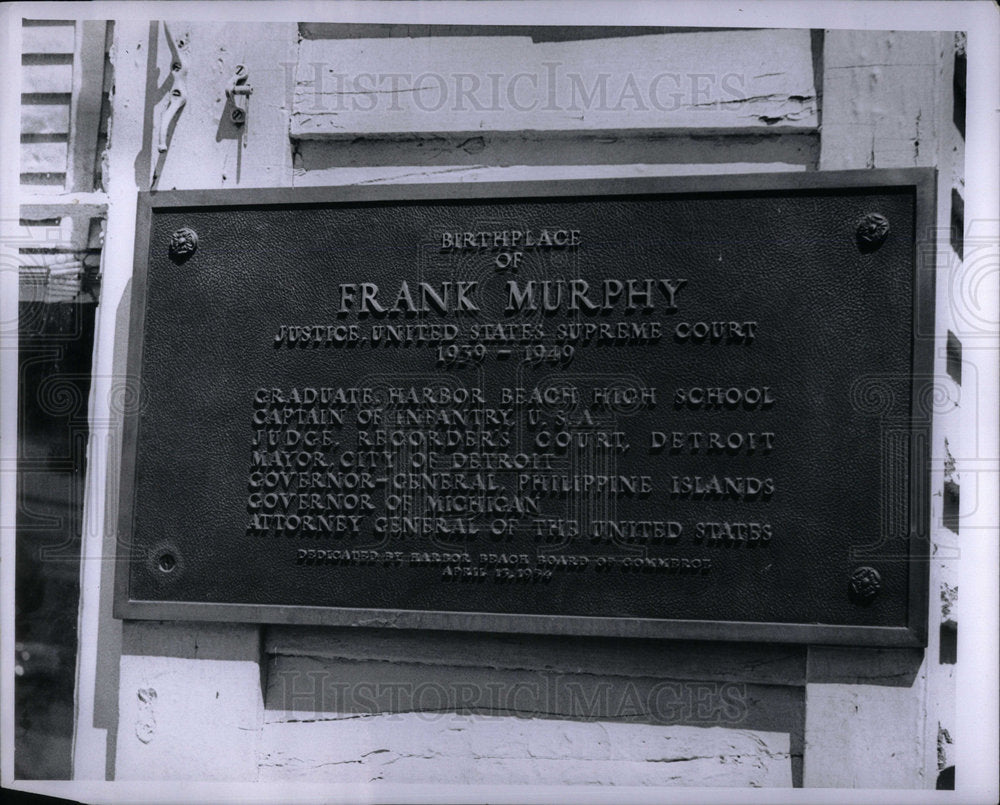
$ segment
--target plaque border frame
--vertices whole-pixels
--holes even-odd
[[[884,561],[905,561],[910,565],[905,626],[868,626],[841,624],[703,620],[330,607],[262,604],[138,600],[129,598],[130,538],[135,502],[138,413],[133,406],[124,412],[116,526],[113,615],[116,619],[239,622],[281,625],[387,627],[399,629],[466,631],[629,638],[926,648],[929,601],[931,439],[911,440],[907,486],[909,521],[908,558]],[[156,211],[383,202],[521,199],[604,195],[762,193],[773,191],[824,191],[912,187],[915,195],[913,313],[911,344],[911,423],[920,422],[932,434],[933,416],[930,410],[918,419],[934,372],[936,224],[937,169],[932,167],[888,169],[494,182],[354,185],[275,188],[149,191],[138,194],[126,372],[128,387],[139,389],[152,218]]]

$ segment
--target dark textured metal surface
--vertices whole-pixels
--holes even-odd
[[[663,636],[898,644],[922,642],[926,593],[927,463],[932,274],[916,244],[933,192],[927,170],[847,174],[530,184],[502,186],[158,194],[141,200],[129,371],[141,377],[141,405],[127,416],[117,606],[119,616],[206,618]],[[294,481],[270,490],[253,489],[255,414],[260,389],[369,388],[382,404],[341,406],[345,424],[294,428],[331,435],[307,471],[331,471],[377,429],[355,422],[361,409],[420,414],[488,408],[510,423],[391,427],[408,433],[457,430],[463,439],[510,439],[505,447],[398,447],[385,467],[361,468],[378,480],[366,508],[324,514],[362,515],[356,529],[287,532],[253,529],[253,492],[298,493]],[[496,512],[466,519],[476,534],[386,536],[376,528],[397,473],[418,472],[421,452],[439,469],[458,453],[552,454],[547,470],[490,469],[488,497],[529,497],[534,476],[649,478],[647,493],[576,492],[534,495],[538,511],[517,516],[512,534],[492,535]],[[341,284],[376,283],[381,306],[391,306],[403,283],[465,282],[479,310],[390,316],[338,312]],[[524,230],[579,230],[579,246],[525,249],[518,270],[496,268],[496,249],[441,250],[441,232]],[[569,310],[504,313],[508,283],[586,280],[594,311]],[[435,363],[440,337],[400,347],[371,343],[373,326],[457,324],[457,344],[485,344],[484,355],[446,367]],[[274,346],[281,325],[358,325],[362,338],[352,345]],[[672,309],[663,289],[627,310],[626,297],[601,299],[603,281],[684,278]],[[768,389],[772,404],[701,407],[678,401],[678,389]],[[388,403],[389,388],[473,390],[483,401],[470,405]],[[760,479],[772,494],[689,494],[675,478]],[[680,523],[681,536],[623,538],[591,539],[594,523]],[[587,342],[558,337],[561,324],[645,326],[644,338]],[[503,388],[577,388],[580,400],[534,405],[502,402]],[[698,523],[768,524],[771,539],[697,539]],[[874,211],[892,223],[892,236],[876,251],[858,250],[857,222]],[[740,448],[671,447],[674,433],[745,434]],[[171,233],[183,226],[199,232],[200,246],[179,271],[168,255]],[[493,323],[539,327],[524,341],[472,339],[472,327]],[[656,404],[594,403],[591,389],[653,389]],[[848,591],[859,565],[876,570],[882,588],[861,607]],[[304,562],[299,549],[378,552],[349,563]],[[452,568],[483,568],[445,577],[446,564],[412,564],[411,553],[468,553]],[[569,360],[525,362],[525,345],[575,346]],[[726,322],[719,343],[683,337],[685,322]],[[561,450],[541,448],[546,429],[586,443]],[[408,490],[412,515],[431,515],[424,489]],[[747,433],[771,433],[769,449],[746,450]],[[527,556],[517,564],[482,561],[481,553]],[[564,556],[589,558],[585,570],[558,569]],[[636,568],[635,560],[667,558],[678,567]],[[668,434],[665,447],[652,446],[653,431]]]

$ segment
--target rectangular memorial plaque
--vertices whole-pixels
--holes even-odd
[[[880,645],[923,645],[926,629],[934,248],[918,248],[932,229],[935,177],[930,169],[836,173],[517,183],[152,193],[140,197],[129,353],[130,386],[122,473],[116,615],[127,618],[165,618]]]

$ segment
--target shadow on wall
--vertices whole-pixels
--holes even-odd
[[[71,753],[79,596],[80,540],[88,427],[87,413],[95,305],[39,302],[21,304],[19,321],[18,460],[15,569],[15,776],[19,779],[70,779]]]

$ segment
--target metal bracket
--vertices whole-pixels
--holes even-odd
[[[247,98],[253,91],[253,87],[247,84],[248,74],[245,65],[238,64],[226,89],[226,97],[232,104],[230,113],[231,121],[236,125],[242,125],[246,122],[247,108]]]
[[[172,81],[169,100],[161,115],[157,140],[157,149],[161,154],[167,150],[167,136],[169,128],[174,119],[187,101],[186,85],[187,67],[183,60],[183,48],[185,44],[184,40],[179,41],[175,47],[165,24],[164,31],[173,52],[171,65]]]

